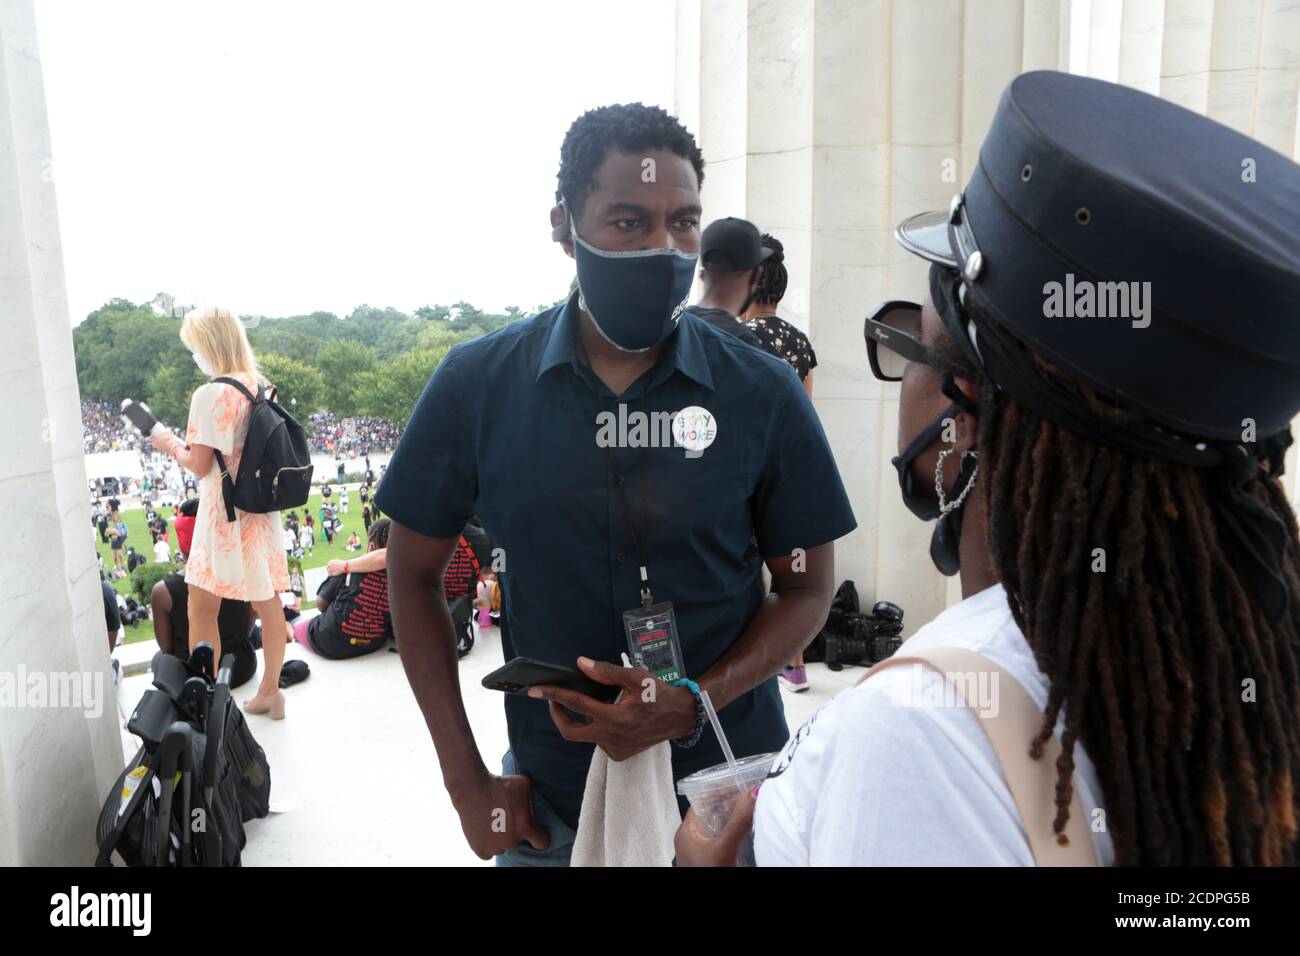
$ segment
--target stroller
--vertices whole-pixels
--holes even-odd
[[[161,651],[152,660],[153,688],[145,692],[127,726],[144,744],[120,776],[102,808],[97,827],[97,866],[110,866],[114,850],[128,866],[238,866],[245,841],[244,822],[269,813],[270,774],[264,751],[253,737],[230,695],[229,679],[233,656],[227,655],[214,679],[212,674],[214,649],[209,643],[199,643],[187,662]]]

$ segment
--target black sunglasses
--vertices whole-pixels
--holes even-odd
[[[875,377],[882,381],[901,381],[907,362],[911,361],[938,367],[930,352],[922,343],[921,304],[899,300],[891,300],[882,304],[866,317],[864,324],[864,334],[870,366]]]

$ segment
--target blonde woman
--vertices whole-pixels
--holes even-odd
[[[283,719],[285,701],[278,685],[286,642],[269,637],[285,633],[284,612],[278,594],[290,586],[279,513],[257,514],[235,509],[235,521],[228,521],[223,499],[221,476],[213,450],[221,451],[232,479],[238,472],[252,406],[242,391],[227,383],[210,381],[196,389],[192,397],[185,443],[161,428],[153,438],[154,445],[200,477],[199,504],[186,571],[191,647],[208,640],[221,655],[217,618],[222,598],[250,601],[262,621],[264,670],[256,695],[244,704],[246,712]],[[179,334],[201,371],[209,377],[227,376],[239,381],[252,393],[265,386],[242,324],[228,309],[208,307],[186,313]]]

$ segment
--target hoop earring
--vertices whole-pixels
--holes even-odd
[[[951,501],[946,500],[943,488],[943,468],[946,457],[954,452],[954,449],[948,448],[940,451],[937,462],[935,477],[935,487],[939,503],[940,514],[945,515],[960,507],[975,485],[979,469],[977,452],[968,449],[961,454],[963,462],[968,456],[978,461],[966,485],[957,498]]]

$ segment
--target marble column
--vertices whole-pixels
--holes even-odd
[[[0,449],[0,515],[4,515],[5,547],[0,557],[0,580],[5,581],[6,599],[0,630],[0,865],[90,864],[94,857],[94,830],[99,808],[124,763],[100,585],[90,529],[79,396],[65,288],[48,125],[34,14],[30,0],[8,0],[0,6],[0,335]]]

